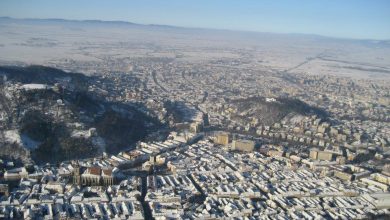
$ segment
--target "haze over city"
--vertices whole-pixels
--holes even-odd
[[[25,0],[2,0],[0,4],[0,219],[389,219],[390,212],[390,2],[377,0],[261,1],[183,1],[173,0],[155,1]]]
[[[0,3],[0,13],[4,16],[8,16],[16,18],[56,18],[76,20],[93,20],[124,21],[145,24],[151,24],[218,29],[241,30],[262,32],[314,34],[335,37],[361,39],[371,39],[390,40],[390,3],[385,0],[376,0],[370,1],[360,0],[328,1],[324,0],[314,1],[307,0],[261,1],[243,0],[245,1],[223,0],[209,1],[205,0],[197,1],[190,1],[170,0],[166,1],[150,0],[137,0],[133,1],[119,0],[113,4],[109,1],[76,0],[62,1],[40,0],[36,1],[20,0],[5,0]]]

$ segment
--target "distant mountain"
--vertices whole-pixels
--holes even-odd
[[[223,29],[199,28],[176,26],[172,25],[160,24],[140,24],[127,21],[121,21],[117,20],[112,21],[100,20],[95,19],[91,20],[75,20],[71,19],[51,18],[39,19],[41,18],[14,18],[4,16],[6,17],[0,17],[0,23],[5,22],[22,23],[39,24],[50,23],[65,24],[94,25],[119,26],[123,27],[128,26],[144,28],[160,29],[171,30],[192,31],[215,32],[213,33],[221,32],[238,33],[248,35],[262,35],[279,36],[279,37],[283,36],[303,38],[308,38],[324,40],[339,40],[361,42],[365,44],[374,45],[390,46],[390,39],[384,40],[358,39],[352,39],[340,38],[325,36],[318,35],[314,34],[292,33],[272,33],[268,32],[246,31],[242,31]]]
[[[40,66],[30,66],[28,67],[0,67],[0,155],[7,156],[12,155],[25,160],[31,158],[39,163],[46,162],[51,162],[96,156],[104,152],[114,153],[129,147],[136,142],[144,138],[153,128],[147,128],[145,124],[152,124],[156,122],[134,108],[123,104],[106,101],[102,96],[88,89],[98,78],[89,77],[76,73],[67,73],[57,69]]]
[[[5,17],[0,17],[0,22],[4,22],[25,23],[34,23],[38,24],[49,23],[73,24],[78,24],[99,25],[104,25],[125,26],[134,26],[136,25],[141,26],[145,26],[143,25],[125,21],[113,21],[93,20],[71,20],[67,19],[51,18],[45,19],[25,18],[21,19],[17,18]]]

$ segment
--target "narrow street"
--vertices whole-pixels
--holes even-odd
[[[145,202],[145,197],[147,193],[147,176],[142,176],[141,179],[141,196],[140,201],[142,205],[142,207],[144,211],[145,219],[150,220],[148,219],[153,219],[152,216],[151,210],[147,202]]]

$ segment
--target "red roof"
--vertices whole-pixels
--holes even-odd
[[[103,169],[102,172],[103,170],[103,175],[110,176],[112,175],[112,169]]]
[[[100,167],[89,167],[87,173],[91,174],[92,175],[100,175],[101,171]]]

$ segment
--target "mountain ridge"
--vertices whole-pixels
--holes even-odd
[[[390,45],[390,39],[365,39],[336,37],[310,33],[282,33],[274,32],[256,31],[244,30],[222,29],[215,28],[197,27],[189,27],[172,25],[164,24],[156,24],[152,23],[148,24],[137,23],[128,21],[116,20],[85,19],[75,19],[53,18],[15,18],[7,16],[0,16],[0,20],[24,21],[37,22],[52,22],[75,23],[80,23],[99,24],[127,26],[151,27],[172,29],[208,31],[215,31],[244,33],[253,34],[263,34],[276,35],[305,37],[309,37],[325,39],[330,40],[342,40],[353,41],[374,43],[376,44],[381,43],[386,45]]]

